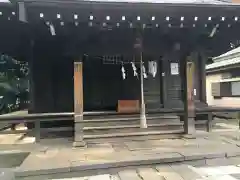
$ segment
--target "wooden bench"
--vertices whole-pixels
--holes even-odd
[[[140,109],[139,106],[139,100],[118,100],[118,112],[121,113],[138,113]]]

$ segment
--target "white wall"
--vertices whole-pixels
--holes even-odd
[[[214,99],[212,95],[212,91],[211,84],[212,82],[216,82],[222,79],[222,75],[220,74],[208,74],[206,78],[206,91],[207,101],[208,105],[224,107],[240,107],[240,97],[223,97],[220,99]]]

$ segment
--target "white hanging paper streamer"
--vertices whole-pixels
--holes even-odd
[[[55,36],[56,34],[55,29],[53,25],[53,24],[48,25],[50,26],[50,31],[52,36]]]
[[[155,77],[157,73],[157,62],[155,61],[149,61],[149,73],[152,74],[153,77]]]
[[[137,69],[134,63],[135,62],[131,62],[134,74],[134,76],[138,76]]]
[[[147,78],[146,70],[144,66],[145,65],[142,65],[143,77],[146,78]]]
[[[125,70],[123,64],[121,68],[122,74],[122,76],[124,80],[126,79],[126,75]]]

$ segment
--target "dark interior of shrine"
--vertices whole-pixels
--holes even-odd
[[[136,28],[103,29],[88,27],[74,28],[72,24],[58,25],[55,26],[56,36],[52,36],[48,26],[43,23],[32,27],[34,30],[34,40],[32,52],[30,49],[29,42],[30,36],[25,37],[24,41],[21,45],[17,44],[16,47],[24,49],[18,53],[18,59],[22,53],[23,60],[28,60],[30,67],[30,99],[29,112],[33,113],[48,112],[72,112],[74,103],[73,90],[73,65],[75,59],[80,58],[83,60],[83,73],[84,111],[116,111],[118,100],[140,100],[140,82],[139,78],[133,76],[133,70],[130,62],[135,61],[139,70],[139,56],[136,56],[134,48],[134,39],[136,36]],[[184,51],[181,47],[178,51],[174,45],[178,42],[184,42],[185,36],[180,34],[185,30],[178,29],[170,31],[163,31],[150,28],[143,31],[143,59],[147,70],[149,61],[153,60],[158,62],[158,70],[155,78],[149,76],[144,81],[144,93],[147,109],[174,108],[183,107],[182,94],[182,81],[181,79],[183,67],[182,63],[185,57]],[[201,94],[202,71],[197,67],[195,86],[197,90],[196,101],[202,101]],[[179,63],[180,70],[179,75],[172,76],[169,68],[171,63]],[[205,61],[198,57],[194,60],[198,67],[204,66]],[[123,63],[126,73],[126,79],[123,81],[121,69]],[[121,57],[120,59],[112,61],[115,57]],[[104,57],[110,57],[110,60],[104,60]],[[21,43],[20,40],[15,42]]]
[[[75,58],[81,58],[83,61],[83,77],[84,99],[84,111],[106,111],[112,110],[116,111],[118,100],[125,99],[139,99],[140,80],[133,76],[133,71],[130,62],[133,61],[133,56],[124,56],[121,49],[119,49],[118,54],[116,49],[120,42],[116,38],[110,42],[103,38],[103,36],[89,36],[90,42],[86,43],[85,46],[95,46],[89,51],[85,51],[85,54],[81,49],[81,44],[74,47],[74,49],[69,46],[69,40],[71,37],[61,34],[57,34],[56,36],[51,36],[50,32],[46,27],[47,31],[46,34],[41,34],[45,37],[40,36],[35,40],[34,45],[32,68],[32,77],[33,103],[32,112],[73,112],[73,66]],[[104,55],[109,55],[109,57],[121,56],[118,63],[115,61],[104,60]],[[123,62],[127,75],[126,81],[122,79],[121,68]],[[104,49],[109,43],[112,47],[112,53],[109,49]],[[80,52],[78,56],[73,55],[76,50]],[[58,28],[55,33],[59,33]],[[93,50],[98,48],[98,52]],[[115,34],[117,38],[120,35]]]
[[[107,29],[101,30],[88,27],[87,29],[88,33],[81,31],[73,33],[69,27],[56,26],[56,36],[52,36],[46,25],[38,26],[37,34],[39,35],[35,38],[33,52],[31,81],[32,95],[32,102],[30,112],[73,112],[73,66],[75,58],[81,58],[83,61],[83,83],[84,105],[84,111],[117,111],[118,100],[140,100],[140,79],[134,76],[131,62],[135,60],[138,70],[140,57],[135,55],[134,44],[135,30],[130,28],[116,29]],[[174,46],[176,40],[171,33],[160,33],[155,29],[146,29],[143,34],[143,59],[147,70],[149,61],[155,60],[158,64],[158,69],[156,77],[149,76],[144,81],[144,93],[147,109],[174,108],[183,107],[182,96],[182,85],[181,80],[184,56],[183,51],[176,50]],[[180,69],[179,75],[172,76],[169,69],[170,63],[179,63]],[[201,84],[199,79],[202,73],[197,68],[196,75],[196,81],[195,85],[197,89],[200,89]],[[123,64],[126,72],[126,79],[123,81],[121,69]],[[200,64],[202,59],[196,58],[196,65]],[[196,96],[199,101],[200,93],[196,93]],[[66,27],[69,31],[63,31]]]

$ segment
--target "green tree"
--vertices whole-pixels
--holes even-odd
[[[20,108],[20,100],[24,101],[28,101],[28,99],[26,99],[26,94],[28,94],[28,63],[18,61],[13,58],[9,56],[4,54],[0,54],[0,113],[7,113],[12,111],[17,110]],[[23,98],[23,94],[25,95],[24,100]]]

